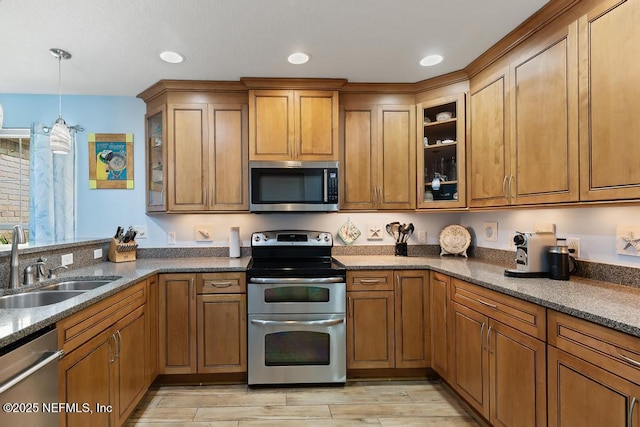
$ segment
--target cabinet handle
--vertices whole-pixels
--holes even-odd
[[[477,302],[481,304],[489,307],[495,309],[497,309],[497,305],[492,304],[481,300],[479,299],[477,299]]]
[[[503,187],[502,185],[503,191],[503,196],[506,200],[507,197],[506,188],[507,177],[508,178],[505,174],[503,181]]]
[[[348,297],[347,300],[347,318],[350,318],[351,316],[352,307],[351,309],[352,300],[352,297]]]
[[[487,334],[487,348],[489,352],[490,354],[491,352],[491,343],[490,339],[491,335],[492,326],[489,326]]]
[[[121,354],[122,348],[122,340],[121,335],[119,330],[117,330],[116,333],[116,335],[118,343],[117,348],[117,352],[116,357],[119,358]]]
[[[226,288],[232,285],[234,283],[230,281],[215,281],[213,282],[206,282],[204,286],[212,286],[218,288]]]
[[[618,357],[633,365],[637,367],[640,367],[640,362],[639,362],[624,355],[620,353],[619,352]]]
[[[483,322],[481,326],[481,329],[480,334],[482,347],[484,347],[484,333],[485,323]]]
[[[110,363],[111,363],[115,362],[117,350],[117,345],[116,338],[115,334],[112,334],[111,338],[112,338],[114,343],[113,346],[113,355],[111,359],[110,358]]]
[[[512,175],[510,175],[509,180],[509,197],[511,198],[515,198],[515,194],[514,196],[512,186],[514,176]]]
[[[380,279],[360,279],[360,284],[376,284],[380,283]]]
[[[634,410],[635,405],[637,402],[637,398],[633,396],[629,411],[627,421],[627,427],[633,427],[633,418],[632,418]]]

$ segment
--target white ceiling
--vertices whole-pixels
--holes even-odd
[[[58,60],[47,51],[51,48],[62,48],[74,56],[62,64],[62,92],[66,94],[136,95],[160,79],[237,80],[241,77],[316,77],[345,78],[352,82],[416,82],[463,68],[545,4],[546,0],[99,0],[0,0],[0,43],[3,47],[0,62],[0,93],[58,93]],[[178,65],[166,64],[157,57],[162,50],[174,50],[184,54],[186,61]],[[292,51],[305,51],[311,55],[311,62],[294,67],[285,60]],[[427,68],[418,65],[420,59],[435,52],[446,57],[441,64]]]

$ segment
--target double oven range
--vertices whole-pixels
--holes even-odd
[[[346,383],[346,269],[331,257],[333,242],[331,234],[317,231],[284,230],[252,233],[252,259],[247,270],[248,344],[248,385],[324,383]]]

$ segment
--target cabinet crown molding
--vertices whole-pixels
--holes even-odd
[[[247,88],[241,82],[235,81],[219,81],[197,80],[160,80],[136,96],[142,99],[147,103],[159,96],[167,92],[206,92],[233,93],[246,92]]]
[[[347,83],[347,79],[341,79],[335,78],[331,79],[311,78],[265,78],[243,77],[239,80],[247,89],[293,89],[316,90],[337,90]]]

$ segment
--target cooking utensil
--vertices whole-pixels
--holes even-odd
[[[414,231],[414,225],[411,223],[410,223],[405,227],[404,228],[404,235],[403,242],[407,242],[409,238],[410,238]]]
[[[398,236],[399,238],[398,232],[398,228],[400,224],[400,223],[396,221],[388,224],[387,223],[386,229],[389,235],[393,237],[396,242],[398,241]]]

